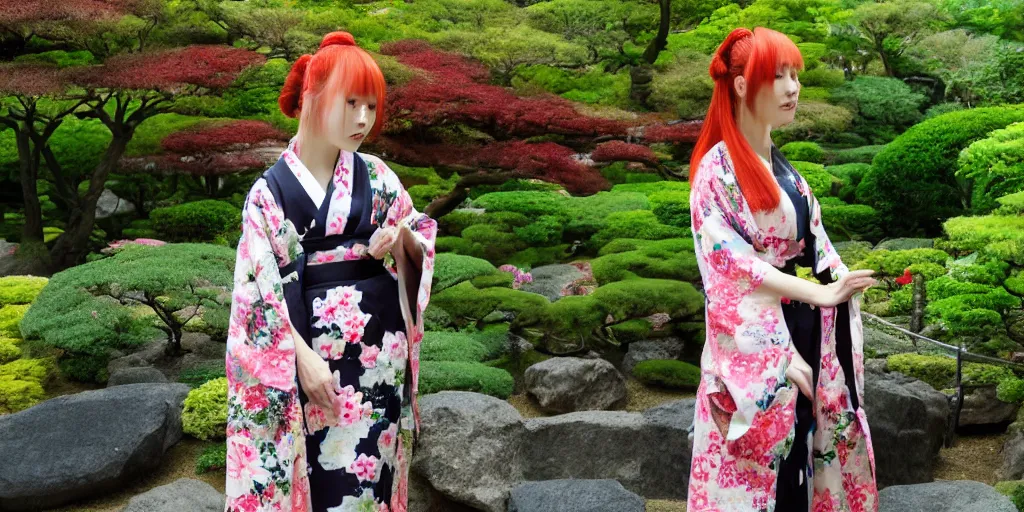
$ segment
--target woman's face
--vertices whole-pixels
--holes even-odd
[[[790,66],[783,66],[777,70],[774,82],[772,87],[765,86],[761,88],[755,101],[755,106],[760,120],[773,128],[777,128],[793,122],[797,107],[800,88],[797,69]]]
[[[340,96],[334,103],[324,126],[324,136],[335,146],[344,151],[355,152],[374,126],[377,114],[376,96],[351,94],[346,96]]]

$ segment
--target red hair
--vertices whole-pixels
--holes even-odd
[[[752,211],[765,211],[777,208],[779,201],[779,192],[773,176],[764,166],[736,124],[735,110],[740,100],[733,85],[736,76],[743,76],[747,83],[746,106],[752,110],[758,93],[763,86],[773,84],[778,68],[785,66],[803,69],[803,59],[797,47],[785,34],[759,26],[753,30],[739,27],[729,34],[713,56],[709,71],[715,82],[710,106],[690,160],[690,181],[693,182],[701,160],[717,143],[724,140],[733,164],[738,184]]]
[[[375,96],[377,117],[370,133],[370,137],[376,136],[382,127],[386,86],[385,79],[378,65],[368,53],[357,46],[352,35],[342,31],[327,33],[314,55],[305,54],[298,58],[291,68],[279,97],[279,107],[286,116],[300,119],[300,130],[307,129],[314,133],[320,132],[333,102],[339,95],[361,95]]]

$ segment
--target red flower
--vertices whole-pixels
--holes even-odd
[[[900,284],[901,286],[909,284],[912,282],[913,278],[909,269],[905,269],[901,277],[895,279],[896,283]]]

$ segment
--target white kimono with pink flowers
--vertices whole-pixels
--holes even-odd
[[[798,389],[785,375],[794,350],[782,310],[782,300],[760,285],[769,266],[783,267],[788,260],[803,252],[803,240],[797,242],[793,203],[787,194],[780,192],[780,204],[775,211],[752,213],[739,188],[725,143],[721,142],[704,156],[691,186],[691,213],[697,259],[706,296],[706,341],[701,361],[702,377],[696,401],[691,470],[689,479],[688,512],[750,512],[775,510],[775,490],[778,466],[794,442],[795,408]],[[855,296],[842,310],[848,311],[852,356],[858,407],[855,411],[836,349],[837,308],[821,308],[821,365],[813,407],[816,422],[809,465],[813,468],[811,510],[815,512],[834,511],[873,512],[877,511],[874,459],[869,429],[863,407],[863,337],[858,300]],[[801,176],[796,184],[801,196],[808,201],[815,256],[814,272],[821,280],[837,280],[848,271],[829,241],[822,224],[820,205]],[[715,415],[729,426],[724,438],[715,422]]]

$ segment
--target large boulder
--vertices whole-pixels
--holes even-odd
[[[943,443],[949,415],[949,406],[946,396],[925,383],[898,373],[882,373],[868,372],[865,377],[865,393],[864,406],[872,437],[876,463],[878,488],[893,485],[932,482],[936,457]]]
[[[900,485],[887,487],[879,492],[879,512],[1016,512],[1016,508],[1010,500],[988,485],[979,482],[965,481],[940,481],[911,485]]]
[[[522,445],[520,459],[525,475],[531,480],[580,479],[614,479],[631,491],[648,498],[685,499],[688,480],[690,446],[687,431],[693,419],[693,399],[674,402],[640,413],[612,411],[586,411],[526,420],[526,438]]]
[[[154,367],[136,367],[132,368],[123,368],[118,370],[108,377],[107,387],[111,387],[120,385],[144,383],[166,383],[167,379],[165,375]]]
[[[18,413],[0,417],[0,499],[0,510],[37,510],[115,491],[134,479],[158,467],[166,450],[182,438],[181,414],[183,401],[190,389],[186,384],[130,384],[54,398]]]
[[[626,398],[626,387],[625,378],[610,362],[597,358],[556,357],[534,364],[527,369],[524,376],[527,391],[536,398],[541,408],[547,411],[559,413],[587,410],[604,410],[623,403]]]
[[[586,276],[579,268],[568,264],[555,264],[537,267],[531,270],[532,282],[524,283],[520,288],[521,290],[546,296],[550,301],[555,301],[561,298],[561,293],[564,288],[575,281]]]
[[[637,341],[629,344],[628,350],[623,359],[621,366],[624,373],[631,374],[635,365],[641,362],[649,360],[669,360],[678,359],[684,354],[685,344],[680,338],[674,337],[666,337],[666,338]]]
[[[172,483],[155,488],[132,498],[127,505],[120,512],[223,512],[225,504],[225,496],[207,483],[194,479],[182,478]]]
[[[616,480],[586,480],[569,479],[523,483],[511,491],[508,512],[644,512],[646,503],[641,497],[627,490]]]
[[[477,393],[451,391],[424,396],[420,401],[421,417],[421,432],[413,462],[413,469],[425,478],[431,487],[451,499],[490,512],[505,512],[510,489],[522,479],[520,444],[523,438],[523,419],[516,409],[503,400]]]
[[[1016,403],[1007,403],[997,399],[995,386],[976,389],[964,397],[964,403],[959,416],[959,426],[980,425],[1008,424],[1016,418],[1020,405]]]

